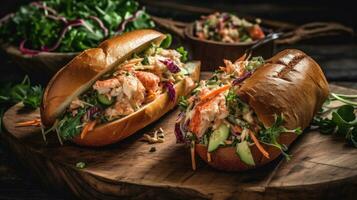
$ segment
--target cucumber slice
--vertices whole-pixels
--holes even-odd
[[[98,94],[97,98],[100,103],[104,105],[111,105],[113,102],[113,97],[112,99],[108,99],[108,98],[107,96],[102,94]]]
[[[208,152],[211,152],[215,150],[220,146],[218,145],[224,144],[224,141],[228,138],[229,134],[229,129],[226,124],[221,124],[215,131],[214,130],[210,136],[208,144]]]
[[[236,151],[242,161],[248,165],[255,166],[255,163],[247,141],[243,141],[237,144],[237,146]]]

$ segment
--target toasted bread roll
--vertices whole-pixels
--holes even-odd
[[[300,50],[292,49],[288,49],[279,53],[267,61],[265,65],[257,69],[252,76],[244,81],[238,93],[239,97],[248,104],[255,112],[259,120],[263,123],[265,127],[269,127],[276,121],[274,116],[282,114],[284,117],[284,127],[291,129],[299,127],[303,129],[307,128],[314,116],[328,96],[329,92],[329,88],[328,83],[320,67],[315,61]],[[258,167],[266,164],[277,158],[281,153],[279,149],[268,145],[262,144],[269,154],[269,158],[264,157],[255,144],[250,147],[256,166],[250,166],[241,161],[234,147],[221,147],[211,153],[211,162],[207,162],[207,147],[200,144],[196,144],[196,151],[202,159],[215,168],[228,171],[240,171]],[[279,137],[279,143],[288,146],[298,137],[295,133],[282,133]]]
[[[102,75],[109,71],[119,64],[127,59],[132,55],[145,49],[153,43],[159,43],[166,37],[163,34],[153,30],[136,30],[107,40],[100,44],[98,48],[94,48],[86,50],[77,56],[59,71],[54,76],[50,81],[44,92],[41,108],[41,117],[42,123],[46,126],[51,126],[59,115],[61,115],[73,99],[86,90]]]
[[[153,43],[159,45],[166,36],[154,30],[137,30],[110,39],[105,41],[96,48],[86,50],[77,56],[57,73],[50,81],[45,90],[41,107],[41,113],[42,123],[46,126],[51,126],[66,110],[72,101],[90,88],[92,84],[105,74],[121,64],[135,54],[147,49]],[[185,69],[189,74],[174,85],[175,93],[175,101],[169,98],[166,92],[159,95],[154,100],[135,111],[135,112],[121,118],[101,124],[96,125],[82,137],[79,135],[72,138],[72,141],[79,145],[86,146],[102,146],[115,143],[127,137],[156,120],[162,116],[176,105],[177,98],[188,93],[195,87],[195,83],[199,81],[200,75],[200,62],[190,62],[185,64]]]

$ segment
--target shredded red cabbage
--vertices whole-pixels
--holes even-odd
[[[76,19],[78,20],[74,20],[67,23],[64,28],[61,32],[60,36],[54,45],[51,47],[42,46],[40,50],[29,49],[24,47],[26,40],[24,40],[20,43],[19,50],[24,54],[31,55],[35,55],[41,52],[48,52],[53,51],[58,48],[62,40],[66,33],[71,27],[82,26],[88,28],[83,19]]]
[[[29,49],[25,47],[26,40],[24,40],[20,42],[19,49],[22,54],[29,55],[36,55],[42,51],[37,50]]]
[[[40,2],[33,2],[29,4],[31,5],[44,10],[48,12],[46,13],[45,14],[46,17],[57,21],[61,21],[66,24],[67,22],[68,24],[68,20],[65,17],[58,15],[57,11],[52,8],[45,5],[44,3]],[[52,14],[48,14],[48,13],[51,13]]]
[[[176,121],[179,121],[185,116],[185,112],[181,111],[177,117]]]
[[[104,24],[98,17],[94,16],[89,16],[90,19],[92,19],[97,22],[101,29],[103,30],[105,37],[107,37],[109,33],[108,29],[106,28]]]
[[[52,15],[48,14],[49,15],[45,15],[46,17],[52,19],[56,21],[61,21],[66,24],[67,22],[68,24],[68,21],[65,17],[56,15]]]
[[[47,6],[41,2],[33,2],[29,5],[32,5],[36,7],[44,10],[52,14],[45,14],[46,18],[47,17],[54,20],[61,21],[65,24],[65,26],[62,30],[59,37],[52,47],[43,46],[42,45],[41,50],[37,50],[25,48],[24,44],[25,44],[26,40],[23,40],[20,44],[19,48],[22,53],[24,54],[31,55],[35,55],[41,52],[49,52],[53,51],[59,47],[62,40],[65,35],[71,27],[82,26],[83,26],[89,30],[92,31],[92,29],[87,25],[83,19],[78,19],[70,21],[68,21],[65,17],[61,16],[58,15],[57,11]],[[106,37],[108,34],[108,30],[104,25],[100,19],[94,16],[92,16],[88,17],[96,21],[103,30]]]
[[[165,59],[167,60],[160,60],[160,62],[161,62],[166,65],[166,66],[171,73],[177,73],[181,71],[179,67],[175,64],[173,60],[169,59]]]
[[[185,143],[185,141],[183,133],[181,130],[180,125],[181,127],[180,122],[177,122],[175,125],[174,134],[175,132],[176,139],[176,143]]]
[[[86,113],[86,115],[87,119],[94,120],[97,114],[98,115],[101,111],[102,110],[98,107],[94,106],[94,107],[89,108]]]
[[[53,15],[57,15],[58,14],[57,11],[52,8],[47,6],[42,2],[33,2],[29,4],[31,5],[38,8],[43,9],[45,11],[52,13]]]
[[[221,18],[224,23],[226,21],[229,20],[230,16],[228,13],[222,13]]]
[[[176,91],[175,91],[173,83],[169,81],[165,81],[167,82],[164,82],[164,85],[167,90],[169,99],[171,101],[175,101],[176,97],[175,99],[176,95]]]
[[[137,17],[144,11],[142,10],[138,10],[133,16],[127,19],[122,21],[119,26],[118,30],[116,34],[120,34],[124,31],[127,24],[128,23],[133,21],[137,19],[135,18],[139,18]]]
[[[58,15],[58,12],[44,3],[40,1],[36,2],[33,2],[29,4],[45,11],[45,15],[46,17],[54,20],[63,22],[65,26],[61,31],[60,35],[52,47],[42,46],[40,50],[30,49],[25,47],[26,38],[20,43],[19,48],[22,53],[26,55],[35,55],[42,52],[50,52],[55,50],[59,47],[62,40],[65,35],[71,27],[82,26],[89,30],[93,32],[93,30],[87,25],[83,19],[77,19],[71,21],[62,16]],[[137,19],[143,11],[144,10],[137,10],[133,16],[123,21],[120,25],[117,34],[124,31],[127,23],[131,22]],[[105,37],[109,36],[109,30],[99,18],[95,16],[89,16],[89,18],[95,21],[100,27],[103,31]],[[0,19],[0,26],[4,22],[11,18],[14,14],[10,14]]]
[[[241,83],[246,79],[252,75],[252,72],[248,71],[250,72],[247,72],[240,77],[232,81],[234,82],[231,84],[236,85],[237,85]]]
[[[84,26],[86,27],[84,23],[85,23],[84,20],[80,19],[76,19],[78,20],[75,20],[68,22],[64,28],[61,32],[60,36],[55,44],[51,47],[47,47],[45,46],[41,47],[41,50],[46,52],[53,51],[58,48],[63,38],[68,30],[72,27],[80,26]]]
[[[71,27],[82,26],[89,30],[93,32],[93,30],[87,25],[83,19],[77,19],[71,21],[62,16],[58,15],[58,12],[54,9],[48,6],[44,3],[40,1],[30,3],[30,5],[45,11],[45,17],[58,21],[64,22],[65,27],[61,30],[60,35],[52,47],[43,46],[39,49],[41,50],[31,49],[25,47],[26,39],[21,42],[19,46],[19,50],[24,54],[31,55],[35,55],[42,52],[50,52],[55,50],[59,47],[62,40],[66,33]],[[123,21],[119,26],[117,33],[118,34],[124,31],[127,23],[131,22],[137,19],[144,10],[137,10],[133,16]],[[109,36],[109,31],[102,21],[102,20],[95,16],[87,17],[95,21],[100,27],[103,31],[105,37]],[[15,14],[10,14],[0,19],[0,25],[10,19]]]
[[[184,121],[186,120],[181,120],[175,124],[175,130],[176,140],[177,138],[176,142],[179,143],[188,143],[190,142],[188,138],[186,138],[186,134],[188,131],[188,125],[190,121],[191,120]]]

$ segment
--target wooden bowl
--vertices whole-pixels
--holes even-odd
[[[261,56],[265,59],[269,58],[273,56],[276,44],[293,44],[303,40],[320,37],[333,36],[348,36],[350,39],[353,35],[353,29],[350,28],[338,23],[328,22],[313,22],[301,25],[301,26],[290,25],[282,22],[267,20],[262,20],[262,26],[276,32],[283,33],[276,41],[272,40],[259,46],[260,47],[255,48],[252,55],[255,56]],[[202,65],[201,68],[204,71],[212,71],[223,64],[223,59],[227,59],[233,61],[243,55],[247,49],[256,44],[259,40],[251,42],[235,43],[227,43],[200,39],[194,36],[194,22],[185,25],[181,33],[181,35],[187,42],[190,48],[193,59],[197,60],[201,60]],[[172,22],[171,25],[177,27],[171,30],[177,32],[175,29],[182,27],[182,23]],[[267,36],[270,32],[266,33]]]
[[[184,30],[184,35],[188,42],[194,60],[201,60],[202,65],[201,68],[204,71],[211,71],[215,70],[219,66],[223,65],[223,59],[227,59],[233,61],[243,55],[247,49],[258,42],[258,41],[239,43],[228,43],[220,42],[209,40],[203,40],[198,38],[194,36],[194,23],[190,23],[192,24],[188,24]],[[273,55],[275,46],[273,40],[260,46],[255,49],[252,55],[255,56],[261,56],[264,58],[269,58]]]
[[[60,69],[64,66],[77,55],[81,52],[68,52],[64,53],[58,52],[42,52],[38,54],[34,55],[25,55],[20,51],[18,47],[4,43],[4,41],[0,40],[0,48],[8,55],[10,59],[29,75],[30,75],[32,80],[34,80],[45,83]],[[160,31],[164,25],[161,21],[155,21],[157,24],[156,30]],[[153,15],[152,18],[156,18]]]
[[[2,49],[7,53],[13,62],[15,62],[22,69],[27,73],[32,75],[39,74],[44,78],[46,77],[50,77],[66,64],[79,53],[75,52],[64,53],[54,52],[42,52],[36,55],[24,55],[17,47],[10,45],[2,45]]]

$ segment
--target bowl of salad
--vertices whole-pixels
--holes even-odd
[[[260,24],[261,24],[261,20],[257,19],[253,22],[237,17],[236,15],[224,12],[217,12],[206,16],[202,16],[201,19],[190,24],[185,28],[184,33],[191,46],[192,54],[194,58],[202,61],[202,66],[203,70],[211,71],[215,69],[215,66],[220,66],[224,63],[221,58],[225,57],[232,60],[244,54],[247,49],[266,37],[266,34],[270,31],[264,31]],[[274,43],[272,41],[258,47],[254,52],[253,55],[259,55],[267,58],[272,56],[274,48]]]
[[[2,49],[23,69],[27,72],[33,74],[49,75],[54,73],[80,52],[86,49],[97,46],[105,39],[130,31],[138,29],[153,28],[155,24],[143,8],[139,6],[138,2],[131,0],[74,0],[70,1],[64,0],[44,0],[30,3],[20,7],[18,11],[8,14],[0,20],[0,41]]]

